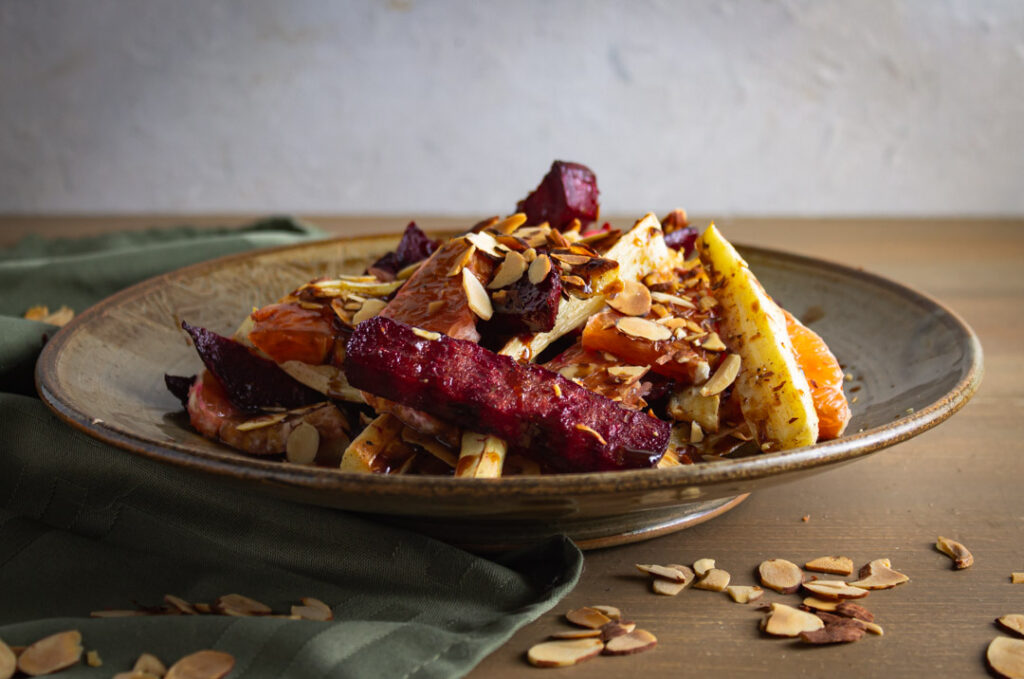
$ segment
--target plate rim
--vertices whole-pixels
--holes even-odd
[[[237,253],[199,262],[150,277],[101,300],[78,315],[50,337],[39,356],[35,370],[36,388],[42,400],[59,419],[93,438],[135,454],[166,463],[225,476],[287,487],[389,495],[512,497],[550,495],[554,491],[584,496],[617,491],[649,491],[695,486],[712,486],[739,480],[746,481],[843,463],[899,443],[933,428],[961,409],[978,389],[984,372],[982,344],[974,331],[955,311],[926,293],[883,276],[823,258],[757,246],[735,244],[743,255],[751,254],[804,266],[826,266],[837,273],[888,289],[898,295],[947,318],[961,335],[969,363],[966,371],[950,390],[926,407],[882,425],[836,439],[794,449],[723,461],[667,468],[488,479],[465,479],[443,476],[374,475],[288,464],[244,455],[224,446],[214,454],[207,455],[170,444],[160,443],[114,428],[62,400],[56,368],[65,346],[83,328],[103,317],[106,311],[144,295],[163,284],[166,279],[212,270],[237,262],[308,248],[358,241],[395,241],[399,234],[368,234],[329,238]],[[449,230],[430,235],[451,235]]]

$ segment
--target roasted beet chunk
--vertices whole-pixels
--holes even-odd
[[[207,368],[223,386],[232,404],[244,411],[253,412],[266,407],[293,408],[326,400],[325,396],[299,383],[286,373],[274,362],[256,355],[240,343],[203,328],[192,326],[183,321],[182,326],[192,338],[198,354]]]
[[[431,414],[450,422],[501,437],[513,448],[528,453],[552,469],[570,472],[600,471],[654,466],[667,447],[670,425],[641,411],[624,409],[610,399],[590,391],[553,372],[532,364],[522,364],[471,342],[425,332],[381,316],[360,323],[348,343],[344,372],[353,386]]]
[[[563,229],[571,223],[573,219],[579,219],[584,226],[597,219],[599,209],[597,181],[594,173],[587,167],[578,163],[555,161],[550,170],[541,183],[528,197],[517,204],[517,211],[527,214],[527,224],[539,224],[546,221],[554,228]]]
[[[545,278],[537,284],[531,283],[526,275],[521,276],[516,282],[498,291],[492,296],[493,316],[487,323],[486,331],[490,335],[513,335],[530,332],[545,332],[554,329],[562,288],[561,279],[553,266]]]
[[[387,253],[373,264],[367,271],[377,270],[393,277],[399,271],[409,265],[424,260],[438,248],[438,242],[430,239],[414,222],[409,222],[395,251]]]
[[[196,379],[195,375],[188,377],[165,374],[164,378],[167,389],[181,402],[183,407],[187,407],[189,392]]]

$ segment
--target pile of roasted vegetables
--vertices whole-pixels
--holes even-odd
[[[369,266],[363,275],[316,279],[249,315],[231,339],[182,322],[206,368],[195,377],[165,376],[167,386],[182,402],[196,431],[245,453],[360,472],[450,475],[476,478],[675,466],[721,459],[744,447],[776,452],[840,436],[851,415],[843,391],[844,373],[822,339],[773,302],[732,246],[712,224],[700,235],[679,209],[660,220],[649,213],[627,230],[591,226],[599,215],[597,180],[588,167],[558,161],[511,216],[486,220],[440,243],[409,223],[396,249]]]

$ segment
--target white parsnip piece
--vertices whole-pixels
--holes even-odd
[[[721,329],[725,343],[741,356],[743,368],[735,380],[735,387],[741,399],[741,409],[762,450],[768,452],[814,444],[818,435],[818,419],[811,396],[810,386],[795,357],[782,311],[767,294],[736,250],[711,224],[697,241],[699,256],[707,271],[721,309]]]
[[[409,462],[415,454],[411,447],[403,441],[401,435],[404,424],[391,414],[385,413],[372,420],[350,444],[345,451],[339,466],[340,471],[367,473],[374,472],[380,466],[376,464],[378,456],[383,455],[388,459],[395,458]]]
[[[623,281],[636,281],[651,271],[662,270],[673,255],[665,243],[660,223],[654,215],[649,213],[640,220],[601,257],[619,262],[618,278]],[[507,343],[500,353],[519,359],[532,360],[555,340],[578,327],[606,304],[605,295],[599,292],[588,298],[571,297],[560,304],[554,328],[550,331],[517,337]]]
[[[456,467],[455,476],[462,478],[498,478],[502,475],[502,471],[507,452],[507,443],[500,438],[480,433],[465,431],[462,436],[460,453]]]

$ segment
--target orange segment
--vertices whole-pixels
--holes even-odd
[[[248,336],[249,341],[277,363],[293,360],[315,365],[323,364],[327,359],[335,343],[335,334],[332,322],[333,312],[327,307],[320,309],[307,309],[294,303],[286,302],[262,307],[252,313],[253,327]]]
[[[819,440],[823,440],[836,438],[842,434],[851,417],[851,412],[843,391],[844,374],[837,360],[820,336],[799,322],[787,311],[783,310],[786,318],[788,333],[792,342],[794,353],[811,387],[813,403],[819,419]]]
[[[693,383],[698,362],[705,361],[713,364],[717,360],[717,356],[695,348],[690,342],[672,338],[657,341],[624,333],[616,327],[616,321],[624,316],[620,312],[608,310],[591,317],[586,324],[582,337],[582,346],[591,351],[607,351],[629,364],[650,366],[652,371],[684,383]]]

